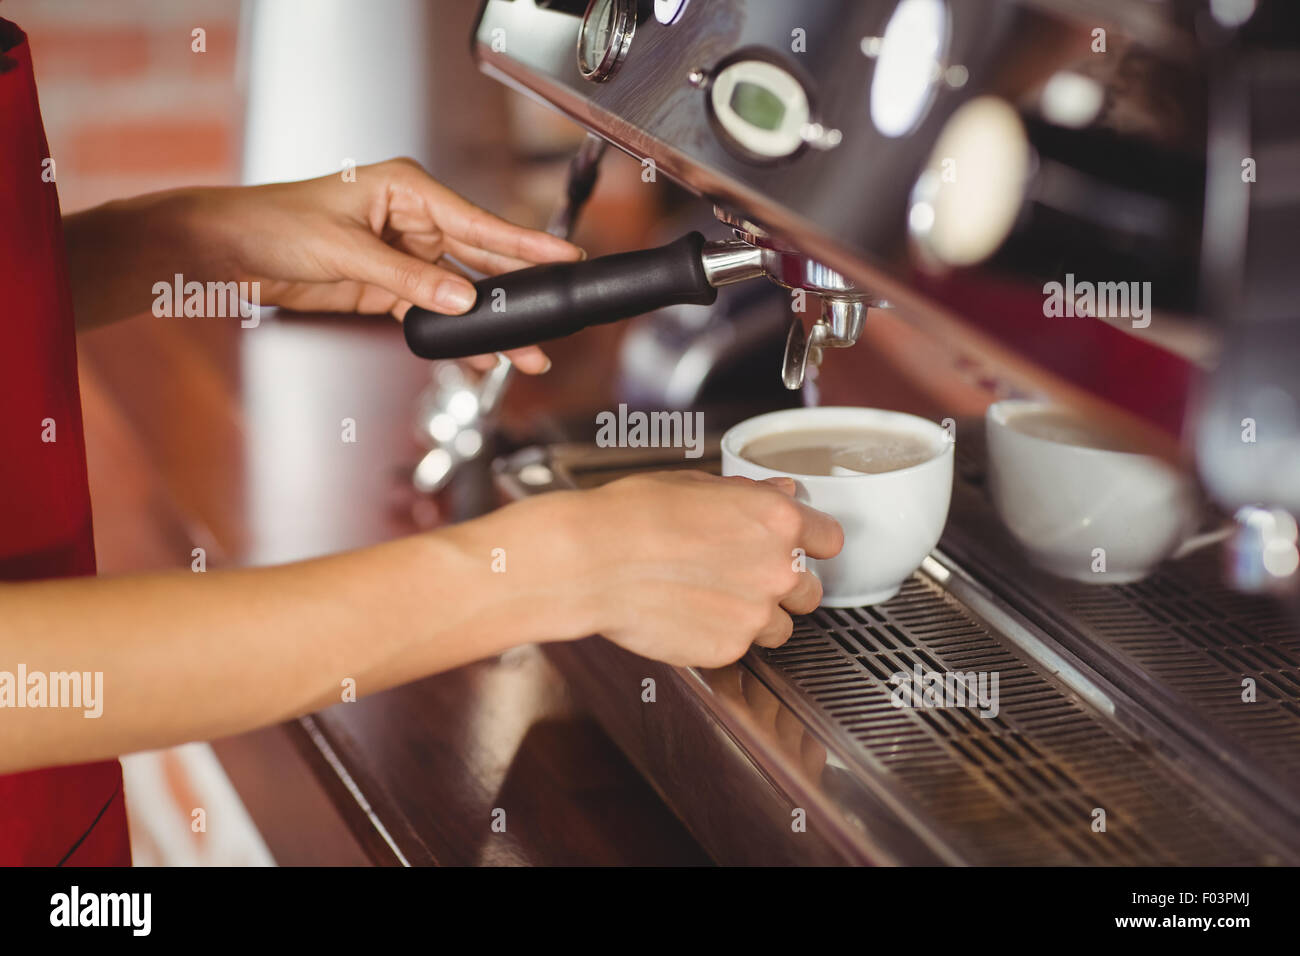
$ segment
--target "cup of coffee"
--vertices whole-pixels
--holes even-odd
[[[991,404],[986,413],[989,490],[1000,519],[1034,564],[1061,577],[1094,584],[1128,583],[1145,577],[1163,558],[1180,556],[1222,537],[1221,530],[1193,537],[1200,518],[1199,498],[1190,479],[1171,464],[1142,452],[1130,439],[1112,433],[1058,405],[1022,400],[1008,400]]]
[[[817,407],[782,410],[751,418],[728,430],[721,439],[722,473],[760,480],[785,475],[796,481],[796,499],[835,518],[844,529],[845,541],[842,552],[831,560],[807,559],[808,567],[821,579],[824,606],[847,607],[880,603],[892,597],[938,542],[947,517],[953,481],[953,444],[947,432],[935,423],[906,413],[857,407]]]

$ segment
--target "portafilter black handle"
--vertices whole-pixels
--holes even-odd
[[[462,315],[444,315],[413,306],[404,317],[404,335],[412,352],[427,359],[448,359],[511,349],[566,336],[592,325],[614,322],[675,304],[712,304],[718,294],[706,275],[703,260],[705,238],[698,232],[694,232],[659,248],[610,255],[584,261],[540,265],[478,281],[476,305]]]

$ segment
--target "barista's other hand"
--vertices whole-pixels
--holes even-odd
[[[819,580],[803,567],[797,548],[812,558],[830,558],[841,550],[844,535],[837,521],[794,500],[794,482],[786,478],[757,482],[744,478],[720,478],[699,472],[665,472],[631,476],[590,491],[553,497],[550,540],[560,544],[548,565],[556,599],[568,600],[582,610],[580,633],[599,633],[637,654],[678,665],[721,666],[739,659],[753,642],[770,647],[785,643],[792,631],[791,613],[809,613],[818,606],[822,592]]]
[[[462,272],[442,257],[449,255],[468,268],[491,275],[546,262],[580,260],[583,250],[559,238],[513,224],[477,207],[431,177],[412,159],[395,159],[354,169],[355,179],[338,173],[311,180],[246,188],[192,190],[191,223],[215,258],[214,268],[224,276],[260,283],[261,303],[303,311],[338,311],[392,314],[401,318],[412,304],[447,315],[463,313],[473,305],[476,290]],[[507,352],[522,372],[544,372],[551,364],[539,348],[532,346]],[[479,369],[491,368],[494,358],[486,355],[470,362]]]

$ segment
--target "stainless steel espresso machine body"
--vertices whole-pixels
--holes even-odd
[[[1089,76],[1072,69],[1093,47],[1120,55],[1141,40],[1152,45],[1140,58],[1144,85],[1167,94],[1206,81],[1193,36],[1178,19],[1148,5],[993,0],[775,4],[728,2],[666,4],[619,0],[599,3],[486,2],[473,45],[483,70],[542,99],[640,160],[654,176],[663,174],[711,201],[739,239],[763,251],[770,279],[821,298],[810,311],[813,339],[835,347],[853,342],[865,305],[907,303],[919,317],[935,311],[916,280],[919,264],[936,274],[1004,255],[998,265],[1020,275],[1047,270],[1086,242],[1086,265],[1095,271],[1141,265],[1145,275],[1181,281],[1154,283],[1166,306],[1184,308],[1196,283],[1205,159],[1203,115],[1135,100],[1128,77]],[[586,317],[568,309],[568,328],[546,326],[549,292],[526,303],[481,302],[473,319],[449,323],[416,313],[409,340],[418,353],[437,358],[492,343],[484,328],[466,344],[446,340],[456,329],[496,322],[520,337],[528,308],[543,308],[536,333],[542,338],[633,311],[601,307]],[[1110,96],[1124,100],[1103,122],[1082,130]],[[1162,176],[1135,180],[1132,166],[1161,164]],[[585,70],[583,57],[599,57],[601,64]],[[559,273],[575,280],[583,268]]]
[[[562,112],[710,204],[731,235],[707,240],[697,232],[660,248],[482,280],[478,308],[466,319],[407,317],[408,343],[436,359],[525,344],[676,303],[710,303],[721,285],[767,279],[791,294],[782,382],[793,390],[817,367],[849,377],[876,309],[888,308],[921,330],[1024,361],[1123,419],[1197,449],[1205,490],[1241,526],[1225,552],[1202,550],[1136,583],[1102,586],[1061,581],[1034,567],[1008,536],[989,503],[981,422],[957,420],[957,473],[949,522],[940,544],[897,597],[879,606],[821,610],[797,621],[792,641],[718,671],[663,667],[595,638],[547,649],[601,722],[716,860],[740,863],[1255,864],[1300,863],[1300,612],[1282,596],[1297,572],[1271,574],[1268,593],[1255,593],[1265,551],[1293,546],[1300,482],[1300,326],[1293,279],[1275,245],[1297,222],[1300,73],[1293,17],[1285,4],[1026,0],[486,0],[472,42],[481,69]],[[565,445],[531,448],[496,463],[497,482],[512,497],[598,484],[641,469],[718,465],[661,451]],[[1121,314],[1093,312],[1044,336],[1046,281],[1142,280],[1146,303]],[[996,707],[899,706],[897,675],[997,676]],[[1263,408],[1270,433],[1255,459],[1231,442]]]

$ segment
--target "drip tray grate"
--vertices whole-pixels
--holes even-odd
[[[1232,592],[1221,584],[1215,554],[1200,553],[1140,584],[1115,587],[1101,596],[1085,585],[1054,585],[1065,611],[1131,668],[1158,678],[1187,710],[1196,712],[1229,742],[1232,750],[1270,773],[1300,807],[1300,625],[1277,603]],[[1256,700],[1243,702],[1243,679],[1256,681]]]
[[[1140,740],[1117,728],[993,631],[931,579],[918,573],[890,602],[874,607],[820,610],[797,620],[792,639],[779,649],[756,649],[747,660],[765,681],[786,686],[827,719],[842,758],[859,760],[866,773],[886,775],[964,861],[981,864],[1037,864],[1230,865],[1273,862],[1264,840],[1216,814]],[[918,667],[922,672],[998,674],[996,716],[980,716],[978,705],[950,707],[896,706],[893,674],[913,674]],[[1092,829],[1097,809],[1105,811],[1105,832]]]

